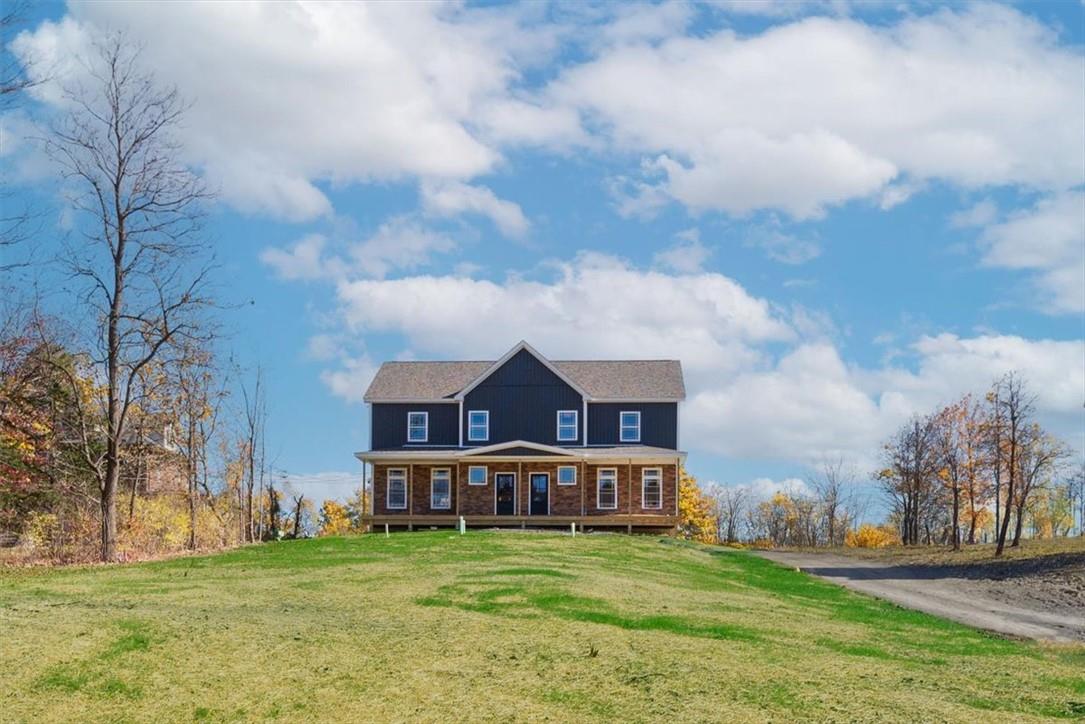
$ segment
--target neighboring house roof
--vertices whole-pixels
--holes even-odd
[[[591,401],[680,400],[686,397],[680,361],[674,360],[589,360],[561,361],[553,360],[548,363],[587,393]],[[411,402],[451,400],[494,366],[495,361],[395,361],[382,364],[364,396],[365,402]],[[520,343],[514,350],[527,345]],[[528,350],[540,357],[532,348]]]

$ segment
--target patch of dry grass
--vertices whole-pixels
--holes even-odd
[[[953,565],[984,564],[1000,561],[1014,561],[1077,554],[1085,555],[1085,537],[1073,537],[1039,540],[1022,540],[1021,545],[1015,548],[1007,546],[1001,558],[995,558],[996,544],[962,545],[961,551],[954,551],[951,546],[892,546],[878,549],[837,547],[816,550],[837,553],[897,564]]]
[[[489,720],[580,719],[762,721],[767,719],[1027,721],[1085,716],[1085,650],[1008,641],[855,594],[740,551],[711,549],[652,538],[429,532],[270,544],[204,557],[118,567],[0,572],[0,616],[4,664],[0,669],[0,718],[6,721]]]

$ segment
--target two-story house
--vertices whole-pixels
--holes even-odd
[[[565,526],[575,523],[588,528],[665,529],[678,523],[678,470],[686,455],[679,448],[679,404],[685,396],[681,365],[676,360],[560,361],[547,359],[524,341],[496,361],[412,361],[383,363],[364,396],[370,411],[371,449],[355,455],[369,467],[373,487],[371,524],[408,527],[456,524],[462,515],[468,525]]]

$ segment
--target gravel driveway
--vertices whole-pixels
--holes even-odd
[[[760,551],[761,556],[858,591],[907,607],[957,621],[975,627],[1017,637],[1063,642],[1085,642],[1085,561],[1053,562],[1052,566],[1002,567],[920,565],[893,565],[832,554]]]

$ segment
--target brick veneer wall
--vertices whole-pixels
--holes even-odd
[[[373,512],[378,515],[415,514],[425,514],[429,513],[451,515],[456,511],[457,483],[457,468],[456,464],[419,464],[411,465],[374,465],[373,476]],[[387,471],[391,468],[402,468],[408,472],[408,507],[404,510],[387,508]],[[431,509],[431,471],[435,469],[448,468],[451,474],[450,488],[451,498],[449,509]]]
[[[550,514],[556,516],[580,516],[582,498],[585,515],[627,514],[631,500],[633,514],[674,515],[677,492],[677,467],[674,463],[667,465],[590,465],[577,463],[577,483],[571,486],[557,485],[557,468],[564,463],[525,461],[520,464],[513,462],[484,462],[487,469],[486,484],[481,486],[468,485],[468,469],[473,463],[443,464],[414,464],[409,496],[413,502],[413,514],[457,514],[466,516],[494,515],[494,474],[500,472],[511,472],[517,475],[517,491],[520,515],[527,515],[529,508],[529,482],[531,473],[545,473],[549,475]],[[411,469],[409,465],[373,465],[373,512],[378,515],[408,514],[412,509],[410,504],[406,510],[388,510],[387,505],[387,472],[389,468]],[[430,508],[430,481],[432,468],[451,468],[451,507],[447,510]],[[599,468],[616,468],[618,484],[618,507],[614,509],[598,509],[597,504],[597,481]],[[658,509],[642,508],[642,472],[643,468],[662,468],[663,506]]]

